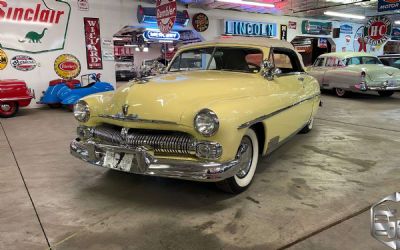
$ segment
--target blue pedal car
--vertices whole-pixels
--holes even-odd
[[[47,90],[43,94],[38,104],[47,104],[52,108],[56,108],[60,107],[64,105],[71,109],[73,108],[73,105],[77,103],[79,99],[89,95],[101,92],[112,91],[115,89],[110,83],[100,81],[100,74],[89,74],[87,75],[82,75],[81,81],[75,79],[69,80],[58,79],[50,82]],[[84,84],[86,78],[87,85]]]

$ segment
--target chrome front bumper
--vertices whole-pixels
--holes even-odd
[[[234,160],[224,163],[206,162],[172,159],[158,158],[153,155],[152,152],[144,147],[138,147],[134,149],[119,146],[115,146],[100,144],[90,141],[82,141],[79,139],[74,139],[70,145],[70,151],[72,155],[80,159],[95,165],[110,169],[139,174],[172,178],[208,182],[217,182],[233,176],[238,172],[242,154],[240,151]],[[134,159],[130,169],[126,171],[117,167],[108,167],[105,163],[105,158],[106,152],[114,152],[120,154],[134,154]]]

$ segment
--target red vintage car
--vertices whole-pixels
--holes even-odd
[[[18,111],[20,107],[24,107],[30,104],[32,98],[34,98],[34,92],[27,88],[25,81],[19,80],[11,79],[13,80],[0,80],[0,118],[8,118],[14,116]]]

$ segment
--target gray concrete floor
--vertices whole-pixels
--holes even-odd
[[[347,99],[340,99],[328,94],[323,94],[324,105],[315,123],[315,128],[310,134],[297,136],[274,153],[260,162],[253,185],[245,192],[237,196],[222,193],[209,184],[140,176],[110,171],[90,166],[69,155],[69,141],[75,137],[76,124],[71,113],[65,110],[36,109],[22,110],[16,118],[0,120],[0,249],[46,249],[50,246],[54,249],[350,249],[385,249],[384,245],[370,237],[368,208],[378,200],[400,189],[399,161],[400,149],[400,94],[390,98],[360,95]]]

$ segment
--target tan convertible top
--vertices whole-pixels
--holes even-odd
[[[192,45],[186,45],[181,48],[184,48],[196,46],[202,46],[222,44],[233,45],[249,45],[253,46],[266,47],[270,48],[271,47],[288,48],[294,50],[294,48],[292,44],[286,41],[284,41],[276,39],[257,37],[244,37],[228,36],[224,36],[217,39],[209,41],[191,44]]]

